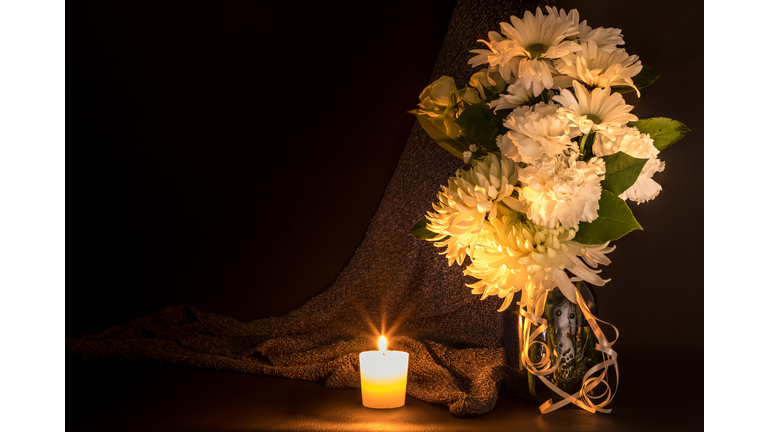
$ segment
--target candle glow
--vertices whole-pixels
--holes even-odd
[[[360,353],[361,386],[363,405],[370,408],[395,408],[405,405],[405,391],[407,382],[408,362],[409,353],[399,351],[388,351],[386,338],[382,336],[378,340],[379,351],[368,351]]]

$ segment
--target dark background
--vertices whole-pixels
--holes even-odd
[[[78,41],[70,52],[70,74],[79,84],[71,98],[70,118],[78,140],[69,157],[75,182],[69,184],[83,201],[74,209],[78,235],[70,243],[77,280],[67,292],[66,335],[77,338],[169,306],[187,303],[209,312],[231,315],[242,321],[288,313],[331,284],[361,241],[398,159],[416,117],[405,112],[414,108],[421,90],[426,86],[455,2],[433,1],[378,3],[364,2],[261,3],[164,2],[142,3],[90,2],[78,13]]]
[[[414,108],[429,76],[454,6],[452,1],[335,4],[168,2],[119,4],[114,2],[83,2],[70,16],[76,17],[69,51],[68,76],[74,81],[68,100],[71,141],[69,153],[70,225],[70,282],[67,294],[65,334],[70,338],[93,333],[168,306],[187,303],[206,311],[230,315],[242,321],[280,315],[298,307],[332,283],[362,239],[415,120],[407,111]],[[618,351],[647,356],[676,353],[701,360],[703,344],[703,8],[693,1],[628,3],[605,1],[559,1],[567,9],[575,6],[590,25],[622,28],[628,52],[663,72],[661,78],[638,97],[625,95],[638,117],[667,116],[681,121],[693,130],[683,140],[660,154],[668,168],[654,177],[665,188],[655,201],[631,208],[644,229],[621,238],[603,275],[614,280],[596,289],[602,317],[622,330]],[[673,337],[658,335],[657,330],[674,326]]]

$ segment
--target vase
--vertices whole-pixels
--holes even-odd
[[[557,387],[570,394],[577,392],[581,388],[584,375],[589,369],[598,364],[601,358],[600,353],[595,350],[597,339],[577,304],[570,302],[557,288],[547,294],[543,317],[547,320],[548,328],[535,339],[545,344],[549,348],[551,364],[555,364],[557,357],[561,357],[561,362],[556,370],[545,377]],[[556,395],[540,379],[527,371],[520,359],[523,336],[522,320],[518,308],[514,306],[521,296],[519,291],[511,306],[503,312],[503,333],[502,342],[505,352],[506,361],[512,371],[505,381],[508,392],[517,397],[542,403]],[[580,293],[593,315],[597,316],[597,305],[593,291],[586,282],[576,283]],[[542,344],[533,344],[528,354],[533,362],[541,361],[546,352]]]

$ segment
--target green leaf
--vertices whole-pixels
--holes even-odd
[[[583,244],[600,244],[618,239],[630,232],[637,229],[643,230],[640,225],[635,219],[631,211],[625,202],[615,194],[609,190],[603,189],[599,203],[598,218],[590,223],[585,222],[579,223],[579,230],[573,240]]]
[[[499,118],[502,123],[503,133],[506,133],[507,129],[503,127],[503,123],[504,121],[509,115],[509,114],[514,110],[510,108],[506,109],[501,109],[496,111],[495,114],[496,117]]]
[[[651,84],[661,75],[660,71],[651,67],[644,65],[638,75],[632,77],[633,83],[638,89],[645,88]],[[612,92],[623,93],[635,92],[635,89],[629,86],[613,86],[611,88]]]
[[[602,157],[605,162],[606,170],[606,174],[604,179],[601,183],[603,190],[609,190],[618,196],[635,183],[643,168],[648,159],[635,158],[622,152],[618,152],[614,154]]]
[[[468,137],[484,146],[488,151],[497,151],[498,147],[496,143],[497,136],[506,133],[507,129],[503,127],[501,113],[497,116],[493,112],[485,103],[480,103],[469,107],[462,112],[456,122]]]
[[[436,117],[430,117],[426,115],[416,115],[420,124],[433,140],[439,145],[453,155],[463,160],[463,152],[469,150],[469,143],[465,137],[461,136],[461,130],[452,120],[446,116]]]
[[[682,123],[678,121],[663,117],[656,117],[632,122],[628,122],[626,126],[630,127],[634,126],[642,133],[649,134],[654,141],[655,147],[660,151],[665,149],[683,138],[689,131],[691,130]]]
[[[415,226],[411,229],[410,235],[420,240],[430,239],[435,237],[439,235],[431,231],[426,228],[428,221],[425,216],[417,222]]]

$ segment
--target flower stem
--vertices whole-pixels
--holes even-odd
[[[588,138],[589,134],[587,133],[588,134],[583,134],[583,135],[580,141],[580,153],[579,160],[583,160],[585,155],[584,151],[586,142]]]

